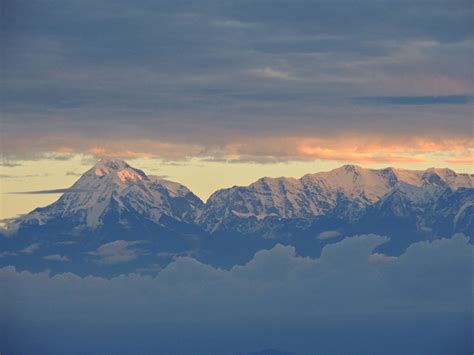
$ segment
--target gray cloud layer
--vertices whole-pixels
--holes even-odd
[[[88,140],[126,137],[199,143],[212,147],[240,135],[248,136],[292,134],[322,135],[341,131],[427,134],[464,135],[470,130],[470,109],[465,101],[446,99],[451,107],[443,112],[429,104],[399,108],[390,107],[390,113],[380,108],[387,100],[376,100],[377,106],[354,107],[353,97],[389,96],[388,103],[406,102],[405,97],[471,95],[473,90],[472,72],[468,67],[472,52],[472,6],[466,1],[313,1],[206,1],[195,4],[187,1],[127,2],[69,0],[44,3],[25,1],[7,1],[3,12],[4,26],[2,37],[4,55],[5,83],[2,88],[5,116],[3,120],[5,136],[51,136],[76,134]],[[5,145],[5,150],[13,153],[19,149],[12,138]],[[37,141],[34,150],[48,149],[47,144]],[[446,125],[445,118],[448,111],[451,118]]]

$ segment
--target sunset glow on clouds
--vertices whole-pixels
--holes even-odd
[[[227,142],[215,142],[189,143],[136,138],[128,139],[105,139],[101,140],[70,136],[57,139],[51,138],[43,140],[39,139],[29,145],[35,147],[36,156],[22,150],[28,143],[19,139],[11,141],[11,146],[18,146],[18,150],[11,155],[25,156],[31,159],[38,159],[49,153],[68,155],[83,154],[99,158],[104,157],[111,157],[127,159],[148,158],[181,161],[192,158],[197,158],[209,161],[223,161],[265,163],[292,161],[328,160],[346,163],[362,164],[381,163],[398,165],[403,164],[430,163],[435,165],[452,166],[456,164],[469,164],[473,162],[474,140],[469,138],[446,139],[442,138],[374,136],[339,135],[324,137],[287,136],[275,137],[237,137]]]

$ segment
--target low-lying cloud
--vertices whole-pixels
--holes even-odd
[[[95,190],[87,189],[70,188],[67,188],[63,189],[56,189],[46,190],[28,191],[24,191],[12,192],[9,194],[21,194],[19,195],[26,194],[40,195],[43,194],[60,194],[77,193],[92,192]]]
[[[58,254],[53,254],[42,257],[46,260],[62,262],[66,262],[71,260],[66,256]]]
[[[64,325],[72,329],[80,324],[119,324],[146,332],[157,327],[163,329],[146,337],[146,342],[154,341],[153,350],[168,346],[178,353],[200,353],[199,349],[219,348],[218,353],[231,353],[221,344],[227,344],[225,339],[203,342],[194,337],[187,338],[188,350],[177,351],[179,343],[170,343],[181,331],[195,334],[220,324],[218,332],[238,324],[246,324],[240,331],[262,335],[265,342],[252,341],[256,344],[276,345],[298,348],[290,339],[299,337],[290,331],[297,321],[300,327],[309,322],[318,329],[335,327],[340,334],[345,320],[360,325],[372,318],[387,322],[399,330],[414,326],[422,319],[442,325],[457,314],[469,317],[472,307],[472,246],[466,236],[456,235],[450,238],[412,244],[401,256],[395,258],[373,253],[375,247],[385,242],[388,238],[375,235],[364,235],[349,238],[325,247],[319,259],[298,256],[292,246],[277,245],[273,249],[259,251],[246,265],[237,265],[229,270],[222,270],[202,263],[190,257],[178,257],[155,277],[132,274],[107,279],[93,276],[81,277],[69,272],[52,276],[47,272],[33,273],[9,267],[0,268],[3,301],[0,306],[3,322],[9,322],[14,330],[33,321]],[[119,241],[101,247],[93,254],[104,263],[123,262],[135,258],[138,243]],[[466,346],[464,335],[468,329],[459,329],[454,336],[452,332],[442,333],[443,339],[430,340],[416,339],[436,351],[439,341],[448,350]],[[287,333],[286,337],[271,337],[271,324],[279,324]],[[245,349],[245,341],[236,333],[231,337]],[[127,344],[139,344],[135,338],[128,338]],[[268,333],[257,327],[263,323],[268,329]],[[457,344],[448,339],[448,333],[456,338]],[[81,345],[102,341],[89,339]],[[315,340],[322,347],[326,340]],[[373,331],[383,331],[374,325]],[[114,345],[121,342],[115,336]],[[403,345],[405,340],[393,340]],[[61,256],[50,256],[58,261]],[[127,351],[120,347],[118,353]],[[392,337],[402,336],[395,332]],[[67,346],[75,343],[72,339]]]
[[[139,246],[144,241],[132,241],[119,240],[111,242],[102,245],[92,252],[87,253],[93,257],[93,261],[99,264],[117,264],[129,262],[137,258],[141,253]]]
[[[326,246],[318,259],[298,256],[292,246],[277,245],[273,249],[260,251],[246,265],[237,265],[229,270],[218,269],[200,262],[190,257],[178,257],[155,277],[133,274],[107,279],[91,276],[83,278],[69,273],[52,276],[45,272],[40,273],[18,272],[12,267],[4,267],[0,272],[2,284],[8,284],[16,299],[32,307],[33,314],[39,313],[43,317],[61,317],[72,311],[67,308],[72,303],[81,308],[101,309],[113,318],[130,317],[132,309],[145,311],[143,317],[185,322],[196,317],[232,319],[251,314],[255,316],[274,316],[276,311],[280,316],[315,315],[326,312],[345,313],[357,313],[369,311],[380,312],[413,309],[431,311],[447,310],[468,311],[471,306],[471,257],[472,247],[464,235],[456,235],[452,238],[412,244],[399,258],[383,258],[379,253],[374,259],[372,250],[389,239],[375,235],[363,235],[344,239],[340,242]],[[129,261],[137,257],[137,242],[117,241],[100,246],[94,254],[102,263],[116,263]],[[42,304],[55,304],[67,313],[42,314]],[[68,300],[60,298],[61,292],[68,292],[78,289]],[[112,294],[116,303],[103,304]],[[114,310],[116,304],[121,304],[121,312],[117,315]],[[36,292],[23,293],[25,285]],[[224,314],[218,309],[227,309]]]
[[[37,251],[40,247],[40,243],[33,243],[31,244],[20,251],[20,253],[29,254],[31,254]]]

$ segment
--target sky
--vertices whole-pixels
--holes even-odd
[[[151,174],[162,175],[185,184],[203,199],[218,188],[249,183],[261,176],[299,176],[349,163],[370,167],[392,166],[416,169],[448,167],[461,172],[471,172],[474,155],[473,131],[474,75],[472,66],[473,52],[473,4],[469,0],[431,1],[270,0],[136,1],[115,1],[69,0],[53,1],[5,0],[2,10],[0,149],[2,153],[0,218],[9,218],[53,201],[58,195],[15,195],[10,192],[64,188],[70,186],[77,177],[101,157],[120,157]]]

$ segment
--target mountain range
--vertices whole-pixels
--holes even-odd
[[[0,233],[0,265],[14,264],[20,268],[31,269],[47,267],[58,271],[69,270],[110,274],[126,271],[153,272],[178,256],[189,255],[221,267],[226,267],[245,262],[258,250],[271,247],[277,243],[294,245],[299,253],[305,255],[318,255],[324,245],[337,241],[348,235],[374,233],[389,236],[391,241],[379,247],[379,251],[391,255],[399,254],[415,241],[432,239],[463,232],[472,238],[474,233],[474,175],[457,173],[449,169],[429,169],[422,171],[388,168],[378,170],[346,165],[331,171],[305,175],[301,178],[262,178],[248,186],[236,186],[216,191],[205,203],[183,185],[147,174],[120,160],[102,160],[82,175],[55,203],[46,207],[38,208],[9,222],[7,228]]]

